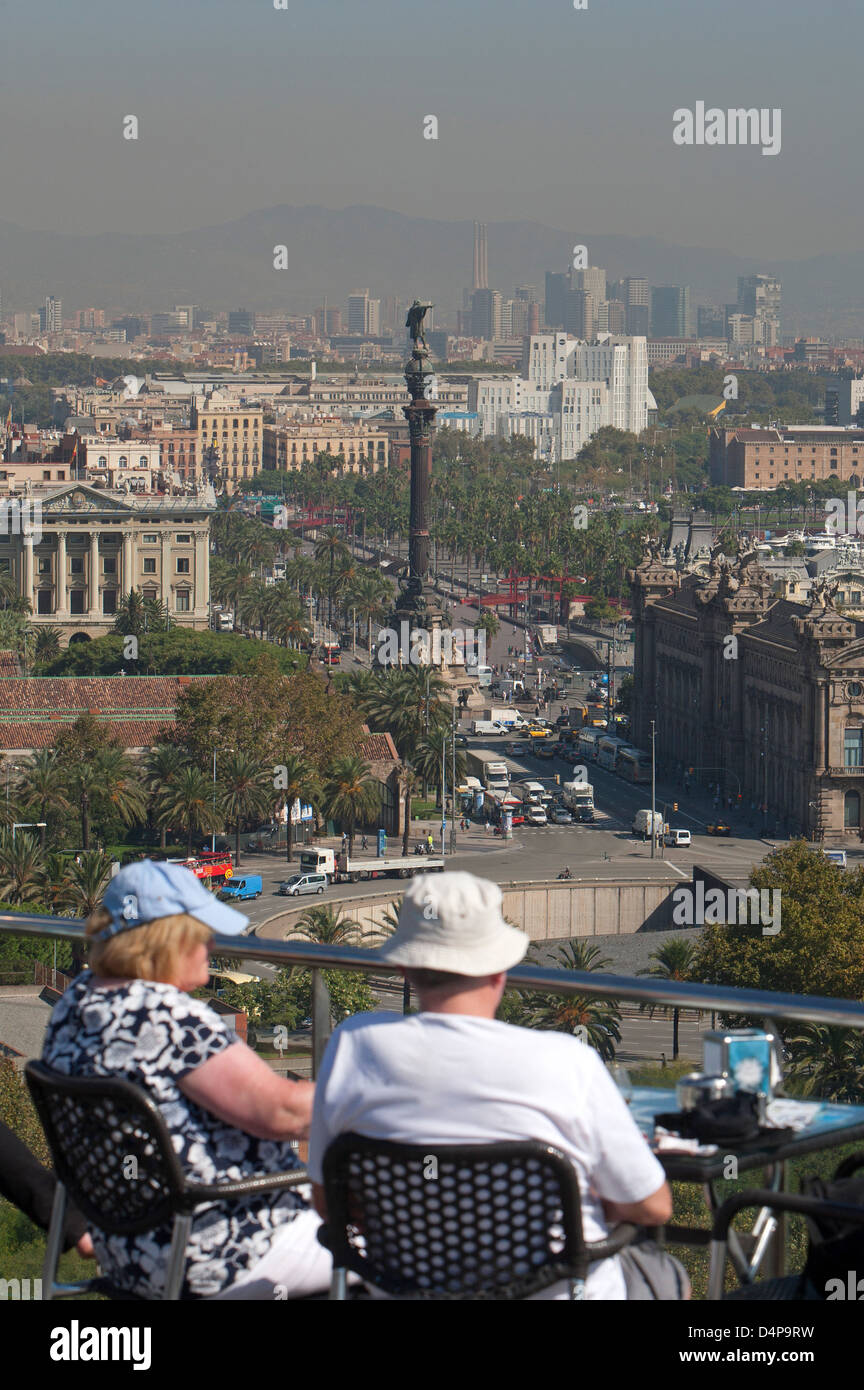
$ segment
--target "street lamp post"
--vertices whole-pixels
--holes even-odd
[[[656,836],[655,820],[656,796],[656,770],[655,747],[656,734],[655,721],[651,720],[651,827],[650,831],[651,837],[651,859],[655,858]]]
[[[46,822],[14,822],[12,828],[12,839],[14,845],[16,829],[20,828],[45,828],[47,824]]]
[[[456,706],[455,701],[452,708],[451,751],[451,810],[450,833],[450,854],[454,854],[456,850],[455,815],[456,804],[455,800],[456,794]]]
[[[215,832],[216,796],[216,767],[217,755],[215,747],[213,753],[213,804],[214,826],[211,841],[211,852],[215,853],[215,841],[216,837]]]

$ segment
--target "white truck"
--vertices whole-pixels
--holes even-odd
[[[374,857],[368,858],[349,857],[347,852],[337,854],[331,849],[312,846],[301,850],[299,858],[301,871],[325,873],[332,882],[349,882],[354,883],[384,876],[397,876],[404,879],[423,873],[445,871],[444,857],[431,855]]]
[[[641,835],[646,840],[652,838],[652,811],[648,809],[640,809],[635,814],[632,827],[633,833]],[[661,812],[653,811],[653,834],[658,837],[663,835],[665,829]]]
[[[593,786],[587,782],[576,780],[563,783],[562,798],[565,804],[569,809],[576,810],[584,808],[594,809],[594,801]]]
[[[518,728],[527,727],[527,722],[519,711],[511,706],[484,708],[484,719],[499,723],[510,728]]]
[[[542,783],[532,780],[523,780],[517,784],[515,789],[521,794],[524,802],[530,804],[542,804],[544,794],[546,790]]]
[[[507,763],[497,758],[495,754],[484,750],[470,751],[467,757],[467,764],[469,772],[478,778],[486,791],[497,791],[508,792],[510,784],[510,775]]]
[[[537,635],[545,648],[549,648],[558,645],[558,630],[556,625],[551,625],[541,624],[536,629]]]

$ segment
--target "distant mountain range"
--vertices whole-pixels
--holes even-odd
[[[416,295],[431,297],[450,321],[462,301],[462,288],[471,283],[472,223],[410,217],[378,207],[354,206],[339,210],[313,206],[285,206],[256,211],[232,222],[182,233],[77,235],[28,229],[0,220],[0,285],[4,310],[37,306],[50,292],[63,298],[64,314],[91,305],[138,310],[170,309],[174,303],[197,303],[210,308],[308,312],[324,301],[342,308],[351,289],[368,287],[374,296],[396,294],[403,301]],[[509,297],[517,284],[535,284],[542,301],[545,271],[567,267],[575,241],[587,245],[591,264],[603,266],[612,280],[627,274],[644,275],[653,285],[688,284],[696,299],[720,304],[736,300],[738,275],[759,272],[777,274],[783,282],[784,331],[854,335],[864,334],[864,252],[824,255],[799,261],[751,260],[722,251],[672,245],[655,238],[559,231],[532,221],[488,223],[489,282]],[[274,246],[288,247],[288,269],[273,269]]]

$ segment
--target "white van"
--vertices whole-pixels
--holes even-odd
[[[674,847],[691,847],[691,831],[684,829],[668,829],[664,836],[664,845]]]

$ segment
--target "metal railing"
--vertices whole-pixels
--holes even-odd
[[[619,999],[659,1007],[702,1010],[741,1016],[758,1016],[767,1020],[784,1019],[864,1030],[864,1003],[833,998],[671,981],[523,965],[508,972],[508,985],[557,994]],[[377,949],[293,941],[261,941],[256,938],[215,935],[212,944],[212,954],[258,960],[278,966],[301,966],[313,972],[313,1077],[316,1073],[331,1030],[329,1000],[321,970],[346,970],[399,974],[399,968],[381,959]],[[0,931],[16,935],[84,941],[83,923],[68,918],[23,914],[1,913]]]

